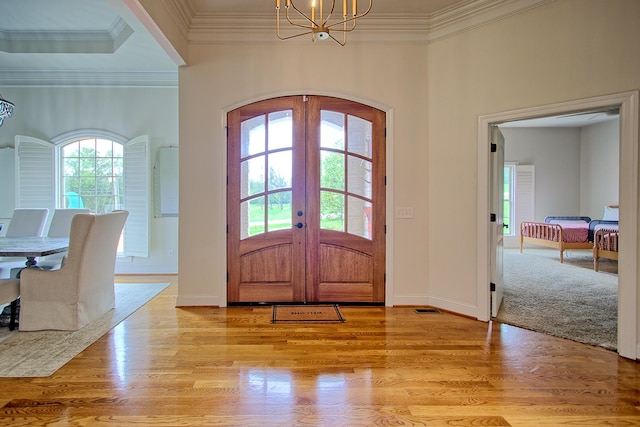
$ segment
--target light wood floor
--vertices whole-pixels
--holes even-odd
[[[481,322],[450,314],[418,314],[410,307],[340,307],[346,324],[290,325],[270,324],[271,307],[236,308],[174,308],[177,290],[175,277],[119,277],[119,281],[170,281],[174,284],[48,378],[0,379],[0,425],[179,426],[230,425],[253,426],[384,426],[407,425],[450,426],[545,426],[640,425],[640,363],[623,359],[613,352],[508,326]]]

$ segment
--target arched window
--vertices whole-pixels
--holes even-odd
[[[58,147],[60,192],[57,204],[58,208],[87,208],[96,213],[105,213],[122,208],[124,192],[124,149],[122,144],[112,140],[101,138],[85,138],[73,141]]]
[[[61,135],[48,141],[21,135],[16,136],[16,207],[23,208],[47,207],[52,211],[56,208],[85,207],[98,214],[120,209],[129,210],[129,216],[125,225],[122,255],[147,257],[149,242],[149,169],[148,139],[146,135],[129,140],[113,133],[97,130],[78,130]]]

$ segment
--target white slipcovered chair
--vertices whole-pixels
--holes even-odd
[[[40,209],[15,209],[6,231],[5,237],[41,237],[48,217],[49,210],[45,208]],[[8,278],[12,276],[12,269],[19,269],[25,266],[25,258],[15,257],[2,257],[0,260],[0,278]]]
[[[68,254],[65,258],[60,269],[53,270],[23,269],[20,279],[20,302],[19,329],[24,331],[49,329],[62,330],[77,330],[113,308],[115,304],[114,283],[115,263],[118,243],[128,214],[128,211],[115,211],[111,213],[99,215],[87,214],[78,214],[73,217],[71,228]]]
[[[23,209],[15,209],[5,235],[7,237],[38,237],[42,236],[49,212],[49,209],[45,208],[25,208]]]
[[[70,236],[71,223],[74,216],[80,213],[90,213],[90,209],[56,209],[53,214],[51,222],[47,233],[47,237],[57,238]],[[67,254],[65,252],[42,257],[37,260],[38,267],[44,269],[60,268],[63,257]]]

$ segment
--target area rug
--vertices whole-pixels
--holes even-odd
[[[581,254],[576,251],[569,255],[569,262],[560,263],[557,254],[544,250],[528,250],[522,255],[516,250],[504,250],[504,297],[502,305],[495,320],[504,323],[547,334],[613,350],[617,349],[617,275],[604,271],[595,272],[592,267],[592,257],[589,264],[588,254]],[[588,260],[581,263],[581,256]],[[582,263],[589,268],[579,267]]]
[[[169,285],[165,283],[116,283],[115,288],[116,307],[78,331],[9,331],[7,327],[0,330],[0,377],[45,377],[50,376],[90,345],[149,301]]]
[[[272,323],[340,323],[344,321],[337,304],[331,305],[274,305],[272,315]]]

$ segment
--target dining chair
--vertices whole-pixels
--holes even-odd
[[[53,214],[51,222],[47,233],[47,237],[57,238],[62,237],[68,238],[70,234],[71,223],[74,216],[80,213],[90,213],[90,209],[56,209]],[[38,267],[42,269],[52,269],[60,267],[63,258],[68,252],[64,252],[39,258],[37,262]]]
[[[7,237],[41,237],[48,217],[49,209],[45,208],[22,208],[18,209],[15,209],[5,235]]]
[[[5,237],[41,237],[48,217],[49,209],[45,208],[20,208],[15,209],[5,235]],[[18,257],[4,257],[0,259],[0,279],[9,278],[15,275],[25,264],[25,259]]]
[[[111,213],[98,215],[90,214],[78,214],[73,217],[70,234],[68,254],[60,268],[55,270],[23,269],[20,278],[20,301],[19,330],[77,330],[113,308],[115,304],[114,280],[117,249],[123,227],[129,213],[125,211],[115,211]]]

